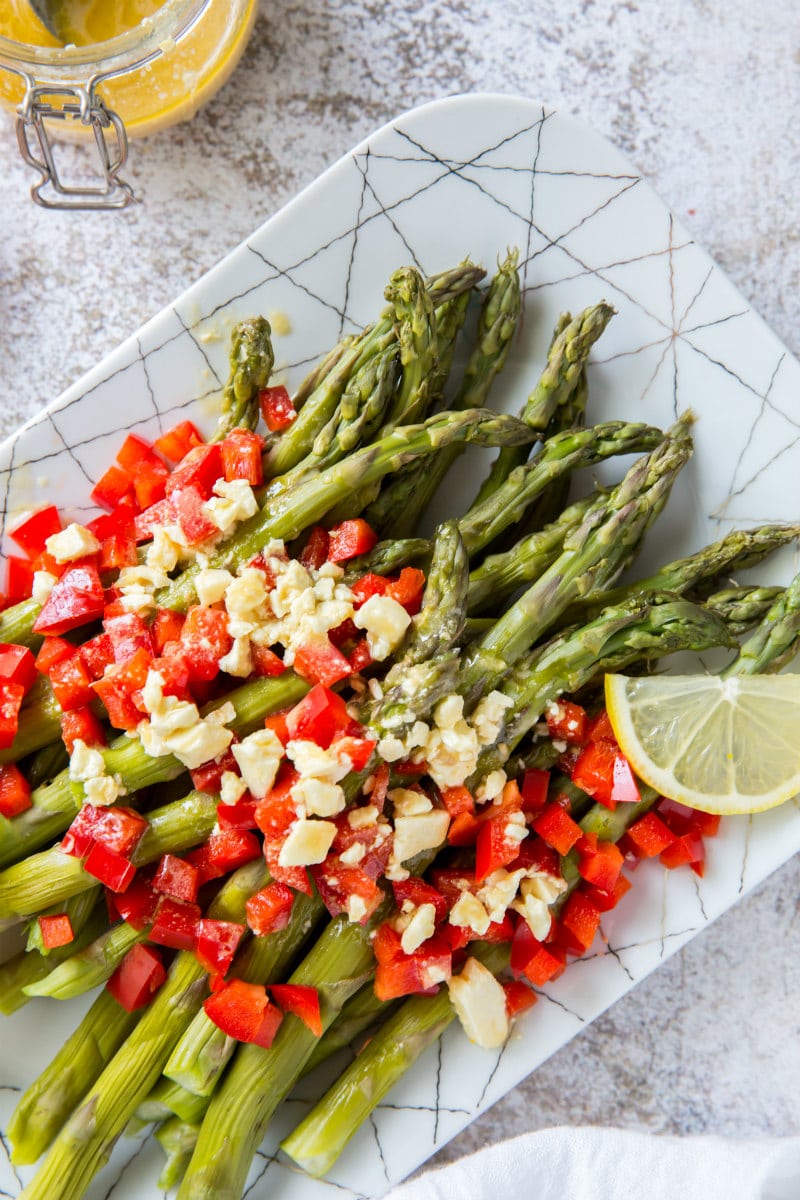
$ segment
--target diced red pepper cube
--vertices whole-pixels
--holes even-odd
[[[321,1037],[323,1032],[319,995],[317,989],[311,986],[292,984],[275,984],[270,986],[270,990],[274,999],[282,1010],[293,1014],[299,1018],[310,1030],[317,1037]]]
[[[374,661],[369,647],[369,643],[367,637],[361,637],[348,657],[350,666],[351,673],[357,673],[362,672],[372,665]]]
[[[372,942],[372,946],[376,961],[380,964],[390,963],[402,955],[401,935],[397,932],[389,922],[383,922],[376,931]]]
[[[204,444],[202,436],[192,422],[188,420],[183,420],[168,430],[154,442],[153,449],[173,464],[179,462],[193,448]]]
[[[61,531],[63,527],[59,513],[55,505],[48,505],[29,515],[8,531],[9,535],[30,559],[34,559],[45,550],[45,545],[48,538]]]
[[[404,567],[396,580],[390,580],[385,593],[402,605],[412,617],[420,611],[425,584],[425,576],[423,571],[417,568]]]
[[[0,767],[0,816],[7,818],[12,818],[32,807],[30,784],[16,765],[8,764]]]
[[[440,937],[434,936],[426,941],[420,948],[411,955],[402,954],[388,962],[378,964],[375,974],[374,990],[377,998],[386,1001],[406,995],[425,992],[450,978],[452,973],[452,951],[447,941]]]
[[[281,1010],[269,1002],[263,985],[251,984],[234,978],[209,997],[204,1004],[204,1009],[210,1020],[229,1036],[239,1041],[259,1045],[268,1050],[271,1046],[283,1017]]]
[[[196,546],[218,534],[218,528],[204,508],[207,497],[202,489],[196,485],[187,485],[171,490],[169,503],[171,512],[171,518],[179,527],[187,544],[191,546]]]
[[[113,892],[122,893],[129,887],[136,873],[136,868],[128,859],[110,849],[101,842],[95,841],[92,845],[84,864],[86,872],[96,878]]]
[[[286,666],[282,659],[268,647],[251,643],[251,656],[254,674],[259,677],[275,677],[285,672]]]
[[[586,733],[587,741],[603,742],[604,741],[617,745],[616,738],[607,712],[604,708],[593,718],[588,723]]]
[[[126,566],[134,566],[138,561],[135,525],[132,519],[130,534],[115,534],[106,538],[102,541],[99,566],[101,573],[113,570],[118,570]]]
[[[326,637],[312,642],[308,642],[296,649],[293,666],[297,673],[312,683],[328,687],[351,674],[351,667],[349,661]]]
[[[363,770],[369,763],[377,744],[377,740],[346,735],[336,740],[336,747],[337,753],[340,757],[345,756],[350,761],[352,770],[357,772]]]
[[[352,722],[343,699],[338,695],[319,683],[312,688],[304,698],[286,714],[286,724],[292,739],[301,740],[311,740],[326,750],[337,735],[349,732]]]
[[[383,596],[387,594],[391,579],[374,573],[367,573],[352,585],[351,589],[357,608],[375,595]]]
[[[600,923],[600,911],[589,897],[577,889],[568,899],[561,913],[559,940],[563,942],[569,952],[575,954],[583,954],[592,943]]]
[[[375,532],[363,518],[356,518],[345,521],[329,530],[328,560],[334,562],[345,562],[362,554],[367,553],[376,545],[378,538]]]
[[[158,951],[150,946],[139,944],[133,946],[108,980],[107,989],[127,1012],[132,1012],[147,1005],[166,980],[167,975]]]
[[[13,555],[8,555],[6,562],[6,596],[9,604],[19,603],[31,597],[33,583],[34,567],[30,561]]]
[[[573,783],[599,802],[613,810],[618,802],[636,803],[641,798],[633,773],[627,760],[615,746],[607,742],[591,742],[580,752],[572,772]]]
[[[444,790],[441,795],[443,805],[452,818],[457,818],[461,813],[473,814],[475,810],[475,802],[471,792],[464,786],[454,786]]]
[[[93,678],[77,653],[54,664],[49,673],[51,685],[58,704],[65,713],[88,706],[95,699],[92,687]]]
[[[150,635],[154,654],[159,657],[164,654],[165,647],[172,642],[178,641],[185,621],[185,616],[181,613],[166,609],[158,609],[150,627]]]
[[[520,840],[509,833],[509,813],[501,813],[483,822],[477,836],[476,846],[475,873],[477,881],[481,882],[499,868],[507,865],[519,855]],[[513,826],[515,833],[517,827]]]
[[[61,843],[61,849],[63,853],[76,857],[85,857],[91,849],[95,840],[95,830],[101,809],[85,802],[64,834]]]
[[[163,498],[150,505],[135,517],[134,526],[134,536],[137,543],[145,542],[152,539],[157,529],[173,521],[173,508],[171,502]]]
[[[447,840],[450,845],[458,847],[473,845],[477,841],[478,835],[485,824],[476,815],[466,812],[461,812],[454,817],[448,830]]]
[[[264,421],[271,432],[280,432],[289,427],[298,415],[287,389],[283,386],[274,386],[261,389],[259,393],[259,403]]]
[[[129,473],[118,465],[111,465],[97,482],[90,494],[91,501],[101,507],[113,511],[127,498],[133,498],[133,482]]]
[[[620,874],[613,890],[605,891],[594,886],[586,884],[583,889],[585,894],[589,897],[601,912],[610,911],[630,889],[632,885],[630,880],[625,875]]]
[[[141,690],[145,685],[151,661],[150,655],[144,650],[140,650],[128,661],[108,668],[103,677],[92,685],[93,689],[103,702],[112,725],[116,728],[132,731],[146,715],[141,702]]]
[[[581,745],[586,741],[588,720],[585,709],[581,706],[570,701],[560,700],[549,705],[546,712],[546,721],[551,738],[561,740],[573,745]]]
[[[211,835],[207,843],[210,861],[225,874],[261,856],[261,847],[257,838],[249,831],[237,829],[222,829]]]
[[[117,805],[110,807],[101,807],[97,809],[93,824],[93,835],[95,842],[100,843],[110,850],[126,858],[130,857],[139,844],[147,830],[149,823],[146,817],[132,809],[122,806]]]
[[[540,944],[533,956],[526,965],[524,969],[524,974],[534,986],[542,986],[562,973],[566,962],[566,953],[564,949],[556,945],[550,945]]]
[[[225,772],[239,773],[239,768],[230,748],[217,759],[201,765],[190,772],[193,785],[197,790],[211,793],[220,792],[222,776]]]
[[[178,489],[189,487],[196,487],[206,501],[211,495],[214,485],[222,476],[222,455],[218,442],[207,445],[197,446],[189,451],[174,470],[168,480],[166,487],[167,495],[171,496]]]
[[[252,932],[258,936],[264,936],[285,929],[289,923],[295,894],[292,888],[283,883],[273,881],[251,896],[246,903],[247,922]]]
[[[49,637],[44,639],[35,660],[35,665],[38,672],[42,674],[48,674],[54,664],[76,653],[76,648],[74,644],[64,639],[57,637]]]
[[[138,931],[145,929],[153,920],[160,897],[153,889],[151,879],[140,871],[125,892],[113,898],[119,917]]]
[[[632,845],[638,857],[647,858],[657,856],[675,841],[675,836],[661,819],[653,812],[649,812],[627,828],[627,839]]]
[[[151,942],[180,950],[192,950],[196,947],[201,917],[201,910],[197,904],[178,901],[165,896],[158,903],[149,936]]]
[[[660,854],[660,861],[667,867],[671,869],[687,864],[691,866],[695,873],[702,876],[704,871],[705,851],[702,836],[696,832],[689,832],[676,838],[674,842]]]
[[[511,971],[516,975],[524,973],[525,969],[536,953],[541,944],[535,937],[525,919],[520,919],[517,923],[511,945],[510,962]]]
[[[447,914],[448,904],[444,895],[431,885],[413,876],[403,881],[393,881],[392,886],[396,902],[399,908],[407,901],[416,908],[424,904],[432,904],[435,911],[435,920],[437,924],[443,920]]]
[[[314,526],[311,531],[299,556],[300,563],[308,569],[319,569],[328,558],[329,534],[322,526]]]
[[[126,437],[116,457],[120,466],[131,472],[139,469],[141,465],[160,461],[151,444],[139,435],[130,432]]]
[[[225,976],[233,961],[239,944],[245,932],[245,926],[234,922],[203,918],[199,921],[199,930],[197,938],[196,953],[198,960],[208,972]]]
[[[122,616],[106,617],[103,623],[104,630],[110,639],[115,663],[123,663],[134,657],[138,650],[144,649],[152,658],[153,648],[150,630],[138,613],[126,613]]]
[[[362,903],[363,910],[358,917],[358,923],[364,926],[385,898],[381,889],[361,865],[354,867],[343,864],[338,860],[329,856],[324,864],[311,867],[310,871],[321,898],[332,916],[336,916],[346,910],[354,898],[358,898]]]
[[[539,835],[561,855],[566,855],[582,836],[582,830],[562,805],[555,801],[548,805],[540,815],[535,818],[532,827]]]
[[[33,653],[29,648],[21,645],[0,643],[0,680],[18,684],[27,692],[36,680],[37,670]]]
[[[39,916],[38,921],[43,945],[46,950],[51,950],[71,943],[74,939],[74,933],[68,913],[56,914]]]
[[[224,477],[229,481],[239,479],[244,480],[254,487],[260,487],[263,482],[262,451],[263,445],[261,437],[255,433],[244,429],[236,428],[220,444]]]
[[[560,858],[557,851],[550,846],[540,836],[530,836],[520,845],[520,853],[511,866],[512,870],[522,868],[528,870],[532,868],[560,877],[561,873]]]
[[[220,610],[198,605],[189,608],[180,636],[180,643],[192,680],[210,681],[220,673],[219,660],[231,650],[232,640],[227,628],[228,615]]]
[[[221,803],[217,805],[217,816],[221,830],[228,828],[243,830],[254,829],[258,826],[255,817],[255,812],[258,802],[254,798],[245,796],[234,804],[228,805]]]
[[[52,635],[59,635],[98,619],[103,615],[105,600],[103,588],[96,567],[89,565],[73,566],[64,573],[55,585],[33,626],[34,632]]]
[[[107,667],[114,662],[112,641],[106,633],[101,633],[84,643],[78,652],[91,677],[96,681],[102,677]],[[63,643],[68,646],[74,651],[70,643]],[[48,638],[48,642],[58,640]]]
[[[196,901],[199,888],[199,875],[197,869],[190,863],[172,854],[165,854],[161,859],[152,881],[152,886],[155,891],[174,899],[192,903]]]
[[[596,835],[584,835],[577,845],[579,856],[578,871],[587,882],[607,892],[613,892],[624,862],[624,857],[618,847],[613,843],[596,839]]]
[[[532,815],[540,812],[546,807],[550,778],[550,771],[541,769],[530,769],[525,771],[521,789],[523,800],[522,811]]]
[[[509,1019],[513,1019],[536,1004],[538,997],[523,981],[509,981],[502,984],[505,993],[506,1003],[506,1012]]]
[[[11,748],[18,731],[19,712],[24,698],[25,690],[22,685],[10,682],[0,681],[0,748]]]
[[[136,501],[140,509],[144,510],[149,508],[165,498],[166,484],[169,474],[169,469],[158,458],[153,458],[138,465],[132,473]]]

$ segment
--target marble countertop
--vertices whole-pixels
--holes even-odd
[[[464,91],[497,91],[531,96],[585,119],[622,149],[795,354],[800,353],[800,123],[800,14],[792,0],[774,0],[761,15],[750,0],[677,0],[668,6],[647,0],[504,0],[417,0],[387,5],[368,0],[277,0],[262,4],[254,35],[235,78],[192,123],[134,145],[126,174],[143,203],[123,214],[49,214],[28,200],[29,172],[18,158],[11,121],[0,119],[1,325],[0,433],[7,434],[168,302],[353,144],[395,114],[426,100]],[[797,998],[800,993],[800,864],[793,861],[632,992],[440,1153],[440,1162],[502,1137],[554,1124],[605,1123],[657,1132],[750,1135],[797,1133]],[[64,150],[67,166],[78,151]]]

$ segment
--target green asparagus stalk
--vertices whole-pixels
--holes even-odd
[[[394,272],[384,295],[391,308],[399,346],[401,370],[400,385],[390,407],[387,419],[388,425],[409,424],[423,419],[434,396],[438,367],[438,339],[434,303],[422,277],[414,268],[408,267]]]
[[[229,377],[224,389],[222,399],[222,412],[211,441],[221,441],[235,428],[255,429],[259,416],[258,391],[267,386],[274,364],[274,354],[269,323],[263,316],[241,321],[232,331],[229,361]]]
[[[29,703],[19,713],[18,730],[12,746],[6,749],[0,750],[0,766],[16,761],[49,745],[60,737],[62,711],[51,688],[37,689],[37,694],[30,697]]]
[[[46,977],[28,985],[24,990],[28,996],[46,996],[56,999],[65,1000],[81,995],[107,981],[125,956],[135,945],[146,940],[149,930],[145,928],[139,932],[126,922],[122,922],[106,930],[92,942],[55,966]]]
[[[90,893],[83,893],[67,900],[65,904],[57,908],[53,907],[38,915],[48,916],[65,914],[69,919],[71,927],[76,936],[81,933],[92,915],[97,898]],[[51,966],[60,960],[56,953],[58,949],[69,949],[66,947],[47,949],[44,944],[39,919],[35,918],[29,923],[26,950],[35,951],[44,956],[51,958]],[[76,948],[73,940],[69,948]]]
[[[33,948],[24,950],[0,965],[0,1013],[10,1015],[26,1004],[30,998],[24,989],[29,985],[46,976],[57,962],[61,961],[90,943],[101,933],[106,924],[106,918],[103,906],[96,903],[98,896],[89,893],[90,913],[80,928],[76,928],[77,918],[72,917],[75,939],[68,945],[53,949],[46,955]]]
[[[742,636],[763,619],[775,603],[780,599],[783,589],[776,587],[742,587],[723,589],[708,596],[704,602],[706,607],[720,615],[733,635],[737,637]]]
[[[192,1155],[199,1131],[199,1125],[174,1117],[165,1121],[156,1131],[155,1136],[166,1156],[166,1161],[158,1180],[158,1187],[167,1192],[179,1184],[185,1173]]]
[[[207,973],[192,953],[180,952],[173,962],[167,980],[120,1047],[108,1060],[99,1052],[92,1065],[102,1069],[94,1079],[85,1076],[76,1083],[75,1091],[84,1093],[78,1107],[61,1107],[57,1133],[36,1177],[23,1191],[24,1200],[80,1200],[95,1174],[106,1162],[115,1143],[142,1102],[158,1081],[170,1052],[199,1009],[207,993]],[[239,869],[223,886],[208,910],[213,919],[243,921],[246,901],[262,878],[263,864],[258,862]],[[28,1104],[28,1093],[21,1100],[14,1118],[24,1143],[30,1124],[20,1113]],[[24,1153],[15,1142],[13,1153]],[[51,1094],[53,1105],[58,1104],[58,1097]]]
[[[366,1031],[389,1017],[399,1007],[399,1002],[385,1001],[377,999],[371,982],[362,987],[344,1006],[340,1014],[318,1042],[302,1071],[302,1076],[309,1074],[337,1053],[351,1047],[356,1040]]]
[[[433,996],[414,996],[404,1002],[379,1030],[368,1044],[297,1127],[281,1144],[281,1149],[308,1174],[318,1178],[328,1172],[351,1138],[387,1093],[431,1045],[435,1043],[457,1016],[446,987]],[[507,966],[509,955],[508,945],[478,945],[472,952],[495,975]]]
[[[23,767],[24,773],[31,789],[35,790],[51,782],[68,766],[69,756],[63,741],[57,740],[37,751],[26,760]]]
[[[207,1101],[203,1097],[193,1094],[180,1085],[162,1077],[156,1084],[145,1101],[140,1105],[135,1118],[149,1123],[166,1119],[173,1115],[182,1120],[197,1123],[201,1121],[207,1108]]]
[[[614,312],[610,306],[603,302],[585,310],[563,328],[553,340],[549,349],[547,363],[540,379],[527,401],[521,414],[522,419],[541,434],[545,431],[558,406],[565,403],[578,384],[592,346],[605,329]],[[497,457],[477,495],[474,505],[479,505],[502,485],[514,469],[524,462],[526,456],[516,453],[510,448],[505,448]]]

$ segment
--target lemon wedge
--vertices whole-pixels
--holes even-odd
[[[612,673],[605,678],[605,698],[610,721],[621,748],[638,777],[665,796],[707,813],[727,815],[753,813],[780,805],[800,792],[800,673],[771,676],[660,676],[635,679]]]

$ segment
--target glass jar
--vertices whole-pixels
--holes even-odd
[[[131,30],[90,45],[62,45],[34,17],[33,28],[38,44],[14,39],[23,24],[13,18],[20,10],[16,0],[11,0],[10,16],[0,16],[0,105],[17,110],[17,136],[23,158],[41,174],[32,191],[33,200],[46,207],[93,208],[122,208],[134,199],[131,189],[118,175],[127,157],[127,141],[189,118],[223,85],[239,61],[255,21],[258,0],[168,0]],[[95,141],[102,177],[94,187],[71,187],[59,177],[52,136]]]

